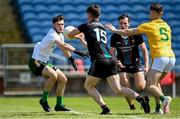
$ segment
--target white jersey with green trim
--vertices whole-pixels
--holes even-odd
[[[47,63],[48,60],[49,62],[49,58],[51,54],[54,50],[56,47],[55,39],[56,40],[60,40],[64,42],[64,37],[62,33],[58,34],[53,28],[51,28],[44,38],[43,37],[42,41],[37,43],[34,48],[32,56],[33,59],[41,61]]]

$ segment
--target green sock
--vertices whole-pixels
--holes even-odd
[[[156,104],[156,106],[155,110],[158,111],[160,110],[161,106],[160,104]]]
[[[47,101],[48,95],[49,95],[49,91],[43,91],[43,93],[42,98],[41,98],[43,102]]]
[[[165,96],[163,94],[161,97],[160,95],[160,100],[163,102],[165,98]]]
[[[63,104],[63,96],[57,96],[57,104],[58,106],[62,106]]]

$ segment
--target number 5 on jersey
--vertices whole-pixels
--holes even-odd
[[[168,41],[169,39],[169,37],[167,33],[167,29],[166,28],[162,28],[162,26],[159,30],[160,32],[162,42],[163,41]]]
[[[102,43],[107,44],[106,31],[103,30],[98,28],[95,28],[94,30],[96,33],[96,37],[98,42],[104,42]]]

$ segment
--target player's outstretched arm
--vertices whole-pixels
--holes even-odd
[[[73,52],[78,55],[84,58],[88,58],[89,56],[87,52],[80,51],[76,49],[72,46],[69,44],[65,43],[60,40],[55,40],[55,42],[58,46],[59,48],[69,50],[67,51]]]
[[[74,30],[72,30],[69,34],[68,32],[68,36],[69,38],[73,38],[77,35],[81,33],[76,27]]]
[[[86,41],[83,33],[81,33],[73,37],[79,39],[82,45],[87,48],[87,42]]]
[[[128,29],[120,30],[116,29],[113,25],[109,23],[110,24],[106,24],[105,27],[111,31],[111,32],[125,36],[129,36],[133,35],[140,34],[137,28]]]
[[[87,41],[86,43],[84,35],[85,34],[81,33],[77,28],[73,30],[69,33],[68,32],[68,37],[71,38],[75,38],[79,39],[82,44],[87,48]]]
[[[60,40],[55,40],[55,42],[59,48],[67,50],[72,52],[76,49],[74,47],[68,44],[63,42]]]

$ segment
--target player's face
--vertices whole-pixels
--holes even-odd
[[[129,20],[127,17],[123,19],[120,19],[119,23],[120,29],[128,29],[130,25]]]
[[[93,19],[94,19],[92,14],[91,13],[87,13],[87,18],[90,23]]]
[[[57,32],[62,33],[64,30],[64,20],[60,20],[55,23],[53,25]]]
[[[153,20],[154,18],[154,11],[152,10],[150,10],[150,20]]]

